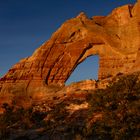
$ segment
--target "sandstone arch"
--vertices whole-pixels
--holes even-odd
[[[115,75],[120,72],[125,73],[131,72],[133,70],[140,70],[139,63],[139,55],[138,50],[140,47],[140,27],[139,8],[140,2],[139,0],[135,6],[131,5],[127,5],[114,9],[112,13],[107,16],[97,16],[92,18],[88,18],[83,12],[75,18],[73,18],[67,21],[53,34],[51,38],[35,51],[32,56],[24,59],[12,67],[9,71],[4,77],[0,79],[0,93],[11,92],[19,92],[16,87],[22,87],[22,91],[27,92],[47,85],[56,84],[63,85],[72,72],[80,62],[81,62],[86,58],[91,55],[99,55],[100,57],[98,78],[101,79],[105,78],[109,75]]]
[[[71,73],[76,67],[82,61],[87,57],[91,55],[95,55],[97,54],[101,56],[101,57],[105,56],[109,51],[110,55],[114,55],[115,53],[117,57],[120,53],[116,51],[113,51],[118,48],[116,46],[118,45],[115,40],[112,36],[108,35],[104,29],[98,25],[94,23],[94,21],[87,18],[85,14],[81,13],[80,15],[75,18],[70,20],[63,24],[59,30],[53,35],[51,39],[39,48],[33,55],[30,59],[39,60],[46,57],[46,60],[42,60],[44,61],[41,78],[45,80],[48,85],[52,83],[58,84],[56,83],[63,84],[67,79]],[[111,48],[112,45],[115,49]],[[102,73],[101,76],[98,78],[102,78]],[[53,53],[56,52],[58,53]],[[47,53],[47,58],[46,56]]]
[[[93,55],[89,56],[80,63],[78,65],[71,74],[68,78],[65,83],[65,85],[68,85],[74,82],[77,82],[89,79],[92,80],[90,79],[95,80],[99,79],[98,78],[99,62],[99,56],[97,55]]]

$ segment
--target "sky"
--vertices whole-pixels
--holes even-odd
[[[31,55],[37,47],[38,48],[41,44],[49,39],[53,32],[57,30],[61,25],[65,21],[76,16],[83,11],[90,17],[97,15],[106,15],[110,13],[113,9],[117,7],[125,4],[132,3],[132,4],[137,0],[0,0],[0,78],[7,72],[10,67],[16,63],[21,59]],[[82,64],[78,66],[68,81],[77,81],[81,78],[80,80],[89,78],[93,79],[97,79],[97,74],[98,60],[99,60],[97,56],[93,57],[87,59],[89,60],[85,60]],[[74,73],[78,72],[78,76]],[[74,80],[72,77],[74,74]]]

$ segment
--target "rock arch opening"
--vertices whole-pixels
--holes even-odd
[[[73,82],[77,82],[82,80],[91,79],[98,79],[99,62],[99,56],[97,55],[93,55],[88,57],[78,65],[72,73],[65,83],[67,85]]]

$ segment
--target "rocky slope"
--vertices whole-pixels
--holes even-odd
[[[118,73],[129,73],[133,71],[140,71],[140,64],[139,66],[140,59],[139,57],[140,53],[140,0],[134,5],[126,5],[115,9],[107,16],[99,16],[88,18],[84,13],[80,13],[78,16],[67,21],[53,34],[51,38],[36,50],[33,55],[20,61],[20,62],[14,65],[3,78],[0,79],[0,94],[7,94],[26,93],[30,94],[39,92],[43,92],[44,88],[48,85],[63,85],[68,78],[76,67],[89,56],[94,55],[99,55],[100,58],[98,75],[99,79],[103,79],[107,77],[116,75]]]
[[[67,86],[68,90],[63,90],[56,91],[52,98],[48,98],[36,96],[37,97],[32,98],[27,95],[22,96],[20,95],[14,97],[11,104],[4,103],[2,106],[4,111],[4,113],[0,115],[0,139],[3,140],[139,140],[140,138],[140,98],[140,73],[134,73],[130,75],[123,75],[114,77],[106,89],[99,89],[95,90],[91,89],[78,89],[84,82],[77,83],[78,87],[76,87],[76,83],[68,87]],[[91,83],[94,81],[87,81],[85,83]]]

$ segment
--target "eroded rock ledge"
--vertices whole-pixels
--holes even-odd
[[[135,5],[126,5],[115,9],[107,16],[99,16],[88,18],[82,11],[78,16],[67,21],[53,34],[51,38],[36,50],[31,57],[26,58],[22,60],[18,63],[13,66],[4,77],[0,79],[0,93],[11,93],[22,92],[26,93],[38,91],[44,87],[48,85],[55,84],[63,85],[77,66],[89,56],[94,55],[99,55],[100,59],[99,66],[98,78],[101,79],[105,78],[109,76],[113,76],[119,73],[127,73],[140,70],[140,32],[140,1],[138,0]]]

